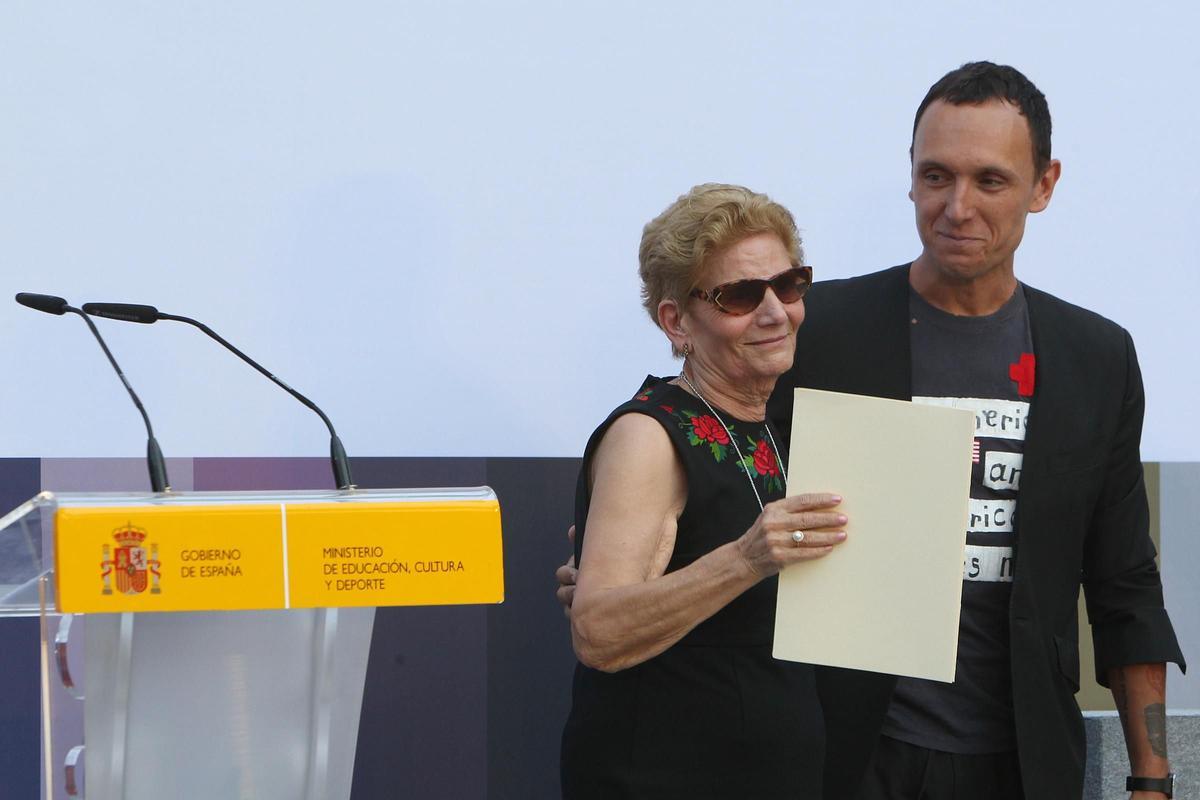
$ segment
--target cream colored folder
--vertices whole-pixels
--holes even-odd
[[[780,659],[851,668],[950,682],[954,680],[975,420],[971,411],[799,388],[795,393],[787,493],[832,492],[844,497],[840,509],[848,518],[847,539],[826,557],[789,566],[780,574],[773,656]]]

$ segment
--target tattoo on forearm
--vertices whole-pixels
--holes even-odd
[[[1146,706],[1144,710],[1145,721],[1149,743],[1155,755],[1166,758],[1167,752],[1166,717],[1165,704],[1157,703]]]

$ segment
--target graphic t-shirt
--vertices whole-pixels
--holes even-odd
[[[959,753],[1001,752],[1015,748],[1009,651],[1009,605],[1018,537],[1018,499],[1026,422],[1034,389],[1034,358],[1025,295],[1019,286],[1009,301],[995,313],[983,317],[955,316],[931,306],[915,292],[910,292],[910,324],[913,402],[969,409],[976,415],[976,428],[963,574],[962,606],[956,678],[952,684],[900,677],[883,730],[884,735],[928,748]]]

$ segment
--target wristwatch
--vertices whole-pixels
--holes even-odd
[[[1172,799],[1175,777],[1175,773],[1169,773],[1163,778],[1153,778],[1129,776],[1126,780],[1126,791],[1130,792],[1139,791],[1148,791],[1159,792]]]

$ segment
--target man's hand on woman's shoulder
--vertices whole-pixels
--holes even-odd
[[[568,530],[567,535],[572,551],[567,561],[556,570],[555,578],[558,583],[556,594],[557,600],[561,604],[565,616],[570,619],[577,578],[577,572],[574,553],[575,526],[571,525]]]

